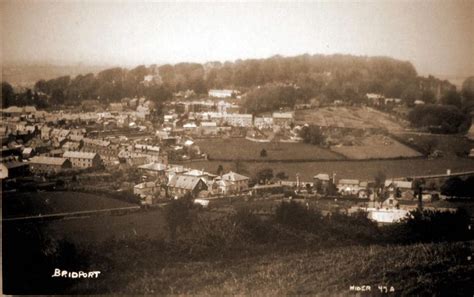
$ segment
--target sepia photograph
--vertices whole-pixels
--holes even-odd
[[[0,0],[1,162],[1,290],[4,295],[117,295],[130,294],[171,296],[474,296],[474,0],[354,0],[274,1],[32,0]]]

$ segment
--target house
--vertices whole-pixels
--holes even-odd
[[[189,194],[195,197],[202,191],[207,191],[208,187],[206,183],[203,178],[193,176],[183,175],[175,175],[169,180],[168,185],[168,190],[170,194],[177,197],[181,197],[187,194]]]
[[[409,181],[393,180],[386,180],[384,184],[385,192],[388,193],[388,196],[394,198],[413,199],[414,197],[414,191],[412,190],[413,182]]]
[[[151,163],[142,165],[138,167],[139,171],[146,175],[151,176],[157,177],[161,177],[165,176],[167,165],[162,163],[153,162]]]
[[[229,173],[222,175],[221,179],[225,181],[230,181],[235,187],[236,192],[240,192],[244,191],[248,189],[249,178],[243,175],[230,171]]]
[[[233,94],[235,94],[235,92],[234,90],[222,89],[211,89],[210,91],[209,89],[208,95],[209,97],[220,98],[228,98],[232,97]]]
[[[88,152],[67,151],[63,153],[63,158],[67,158],[71,161],[72,167],[77,168],[97,168],[101,166],[102,164],[101,156],[96,153]]]
[[[215,122],[201,122],[201,133],[204,135],[213,135],[217,134],[217,123]]]
[[[319,193],[327,193],[327,192],[331,179],[329,175],[330,174],[319,173],[313,177],[315,188],[315,190]]]
[[[273,121],[273,125],[282,128],[289,128],[294,121],[294,113],[292,112],[274,112],[272,115]]]
[[[273,126],[273,118],[269,116],[265,117],[266,116],[262,116],[260,117],[255,117],[254,120],[254,126],[259,129],[271,129]]]
[[[213,179],[218,176],[201,170],[192,169],[194,170],[189,170],[183,173],[183,175],[197,177],[202,178],[206,183],[207,184],[211,184]]]
[[[135,195],[139,196],[143,204],[148,204],[148,205],[152,204],[153,199],[157,194],[159,195],[161,188],[157,183],[153,182],[144,182],[134,186],[133,191],[134,195]]]
[[[338,182],[337,187],[339,192],[343,195],[358,195],[358,193],[360,189],[360,181],[356,179],[340,179]]]
[[[234,184],[230,181],[226,180],[223,180],[219,177],[212,182],[211,189],[212,194],[217,195],[225,195],[232,194],[236,192],[236,188]]]
[[[30,147],[27,147],[22,150],[22,157],[25,159],[27,159],[33,156],[35,152],[34,153],[34,149]]]
[[[228,125],[236,127],[251,127],[253,124],[253,115],[251,114],[245,114],[231,113],[229,114],[225,114],[225,120],[224,120]]]
[[[36,156],[32,158],[29,163],[30,165],[30,170],[35,173],[58,173],[66,169],[72,168],[72,164],[71,161],[65,158],[50,157],[42,156]]]
[[[27,173],[28,175],[29,167],[27,163],[25,163],[19,162],[15,160],[10,160],[12,161],[2,162],[0,165],[0,179],[14,178],[19,177],[25,176]]]

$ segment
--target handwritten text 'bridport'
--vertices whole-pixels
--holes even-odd
[[[98,277],[101,272],[99,271],[92,271],[88,272],[80,271],[73,271],[61,270],[57,268],[56,268],[52,277],[69,278],[98,278]]]

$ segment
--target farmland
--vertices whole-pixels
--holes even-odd
[[[3,216],[7,217],[31,216],[60,213],[64,212],[79,211],[93,210],[134,206],[132,204],[103,196],[85,193],[75,192],[28,192],[26,193],[18,193],[6,194],[3,198],[2,204]]]
[[[246,172],[242,172],[252,176],[261,169],[270,168],[276,173],[282,171],[289,175],[289,180],[295,180],[298,172],[304,181],[311,181],[314,175],[321,173],[336,173],[338,178],[373,179],[376,173],[380,171],[385,173],[388,178],[393,177],[401,177],[419,175],[440,174],[445,173],[447,169],[451,169],[451,172],[474,170],[474,159],[458,158],[443,158],[439,159],[417,159],[383,160],[351,161],[344,160],[338,161],[302,162],[242,162],[239,166]],[[224,170],[236,170],[236,162],[209,161],[191,162],[193,167],[200,168],[215,173],[219,165],[223,166]]]
[[[243,138],[231,138],[227,139],[208,139],[196,141],[202,151],[208,154],[211,160],[263,160],[261,161],[270,160],[334,160],[343,159],[344,157],[327,149],[312,145],[303,143],[287,143],[273,142],[265,143],[253,142]],[[267,150],[267,156],[263,158],[259,156],[262,149]]]
[[[406,125],[406,123],[399,121],[395,117],[368,107],[327,107],[318,109],[296,111],[295,118],[298,123],[305,123],[312,124],[323,127],[354,128],[355,129],[372,129],[377,128],[386,129],[390,131],[402,131]]]
[[[357,160],[372,159],[406,158],[421,157],[422,154],[403,144],[386,136],[376,135],[372,135],[361,139],[358,144],[350,146],[335,146],[331,147],[331,150],[343,155],[349,159]]]

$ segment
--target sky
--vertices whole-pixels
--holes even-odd
[[[96,1],[18,1],[0,0],[1,32],[1,59],[4,64],[16,62],[70,64],[111,64],[131,67],[142,64],[219,61],[233,61],[237,59],[266,58],[274,55],[291,56],[302,54],[350,54],[366,56],[388,56],[412,62],[420,74],[437,74],[466,76],[474,74],[474,1],[366,1],[261,2],[190,2]]]

